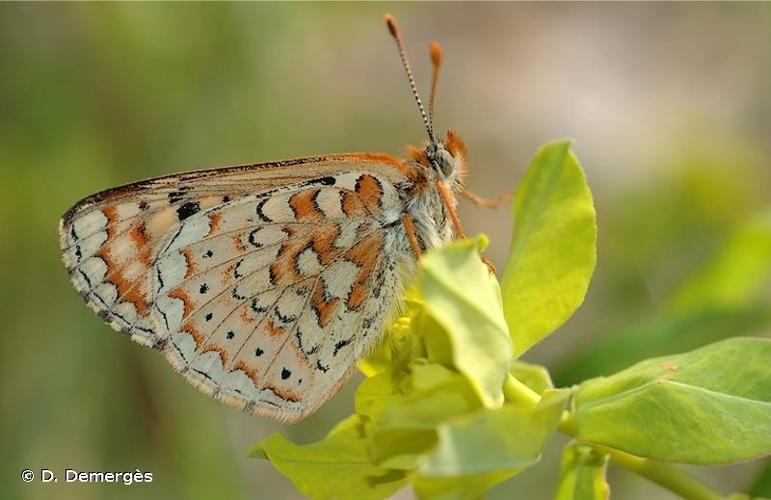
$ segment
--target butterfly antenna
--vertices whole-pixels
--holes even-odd
[[[442,54],[441,47],[438,42],[431,42],[429,45],[429,52],[432,64],[432,75],[430,96],[429,103],[429,122],[432,128],[434,123],[434,107],[438,78],[442,60]]]
[[[396,20],[391,14],[385,14],[385,20],[390,33],[394,38],[396,42],[402,62],[408,78],[414,98],[417,104],[430,140],[432,143],[436,143],[432,125],[427,115],[422,101],[419,96],[415,81],[406,53],[401,33]]]

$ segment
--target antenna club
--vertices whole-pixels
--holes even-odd
[[[432,41],[429,45],[429,51],[432,63],[435,67],[441,65],[442,59],[442,51],[441,46],[437,41]]]
[[[399,38],[399,29],[398,24],[394,16],[389,13],[384,15],[384,19],[391,35],[395,38]]]

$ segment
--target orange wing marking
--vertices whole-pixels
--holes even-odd
[[[381,203],[381,199],[384,193],[380,182],[374,177],[370,175],[362,175],[356,182],[355,190],[367,209],[371,214],[375,214],[380,209]]]
[[[144,222],[141,221],[132,225],[129,235],[135,246],[140,260],[146,267],[150,267],[152,260],[152,250],[149,244],[149,239],[146,233]]]
[[[233,367],[233,371],[238,370],[244,371],[254,383],[255,385],[259,385],[259,377],[258,370],[254,368],[242,361],[238,361]]]
[[[95,255],[104,261],[108,269],[108,278],[104,280],[114,285],[118,291],[117,295],[120,301],[125,301],[133,303],[139,315],[146,315],[148,308],[148,304],[146,298],[143,293],[137,290],[137,282],[127,279],[120,270],[120,268],[111,256],[110,251],[108,247],[102,247]]]
[[[349,310],[356,310],[361,306],[366,296],[366,290],[365,285],[377,263],[381,254],[383,245],[383,233],[377,232],[359,242],[348,250],[345,254],[345,258],[357,265],[359,269],[353,284],[347,300],[347,306]]]
[[[225,366],[228,358],[227,350],[223,347],[213,343],[208,343],[203,349],[200,354],[202,355],[208,352],[217,352],[221,360],[223,367]]]
[[[319,221],[324,219],[324,214],[317,205],[316,198],[319,193],[319,189],[309,189],[293,194],[289,200],[289,204],[297,220],[308,220]]]
[[[208,236],[216,234],[219,229],[222,219],[222,212],[214,212],[209,215],[209,227],[210,225],[209,231],[207,235]]]
[[[186,270],[185,279],[191,278],[197,271],[197,267],[194,261],[193,262],[192,252],[190,248],[183,248],[180,252],[184,258],[186,263]]]
[[[311,298],[311,304],[317,314],[319,326],[322,328],[326,327],[329,322],[332,318],[337,304],[340,300],[337,298],[332,298],[328,301],[325,300],[323,285],[319,279],[314,286]]]
[[[168,295],[169,299],[170,298],[182,300],[184,309],[183,312],[183,318],[187,318],[189,316],[195,305],[187,293],[183,288],[178,287],[171,291]]]

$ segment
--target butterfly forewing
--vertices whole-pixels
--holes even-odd
[[[162,350],[172,365],[203,392],[249,412],[292,422],[312,412],[340,387],[357,359],[374,343],[394,302],[398,281],[395,258],[387,251],[399,228],[394,224],[402,210],[399,192],[409,181],[410,167],[390,157],[352,154],[194,172],[155,179],[99,193],[76,204],[61,220],[60,235],[64,260],[76,288],[92,308],[111,325],[141,343]]]

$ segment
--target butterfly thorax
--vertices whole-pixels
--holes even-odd
[[[449,131],[444,141],[429,142],[421,149],[414,147],[408,147],[408,152],[412,158],[414,167],[421,172],[421,180],[418,188],[405,193],[405,210],[414,220],[419,241],[424,250],[438,247],[452,240],[455,236],[448,211],[455,209],[456,203],[454,193],[463,187],[466,169],[466,150],[464,144],[454,132]],[[447,195],[443,198],[441,191]]]
[[[433,248],[439,247],[453,239],[453,233],[447,211],[437,189],[428,188],[419,191],[414,195],[404,200],[405,204],[405,212],[411,216],[414,222],[419,243],[424,251]],[[405,246],[405,252],[410,252],[409,248]],[[432,177],[436,177],[436,174],[428,174]]]

